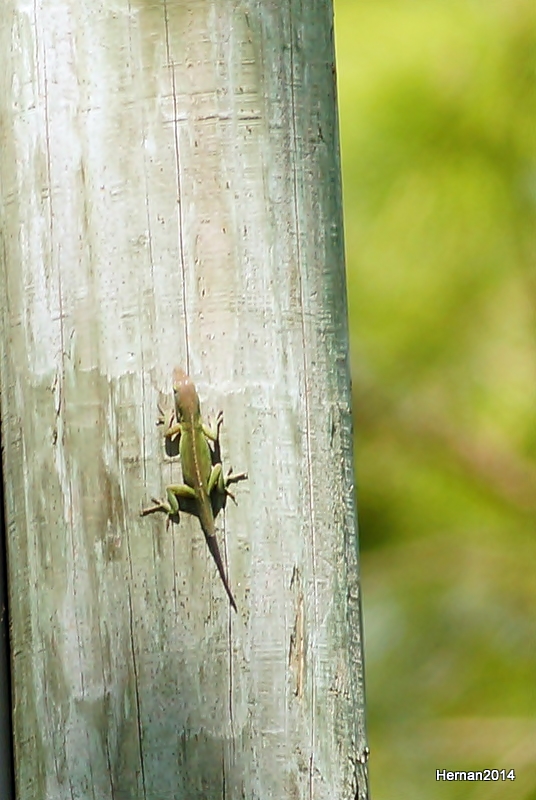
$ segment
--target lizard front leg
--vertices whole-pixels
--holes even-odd
[[[182,427],[181,422],[177,421],[174,409],[170,409],[169,411],[164,411],[160,405],[158,405],[159,416],[158,416],[156,424],[157,426],[162,425],[164,426],[164,436],[166,440],[174,443],[176,439],[180,438],[182,431]]]
[[[221,427],[223,423],[223,411],[220,410],[217,415],[215,427],[203,422],[202,426],[203,432],[207,439],[213,442],[219,446],[220,432]]]

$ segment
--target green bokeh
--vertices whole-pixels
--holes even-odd
[[[536,2],[526,0],[335,0],[335,13],[356,434],[372,787],[373,800],[455,798],[536,799]],[[474,770],[487,768],[516,769],[516,782],[436,783],[435,769]]]

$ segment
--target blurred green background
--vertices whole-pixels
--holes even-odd
[[[363,589],[371,786],[373,800],[455,798],[536,800],[536,0],[335,0],[335,14],[356,432],[356,450]],[[474,770],[488,768],[515,769],[516,781],[473,783],[435,783],[435,769]]]

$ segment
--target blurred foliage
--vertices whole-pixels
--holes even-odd
[[[354,394],[369,723],[371,788],[374,799],[536,798],[536,146],[536,2],[522,0],[335,0],[335,13]],[[487,768],[516,769],[516,782],[436,783],[435,769],[474,770]]]

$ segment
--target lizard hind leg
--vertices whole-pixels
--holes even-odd
[[[171,522],[174,518],[178,518],[178,510],[176,513],[168,502],[154,497],[150,497],[154,505],[141,510],[140,516],[144,516],[161,511],[167,515],[166,524],[166,530],[168,529]]]
[[[248,474],[244,472],[233,474],[232,467],[230,467],[224,481],[224,490],[225,494],[231,498],[236,506],[237,502],[233,493],[228,488],[230,484],[239,482],[248,479]]]

